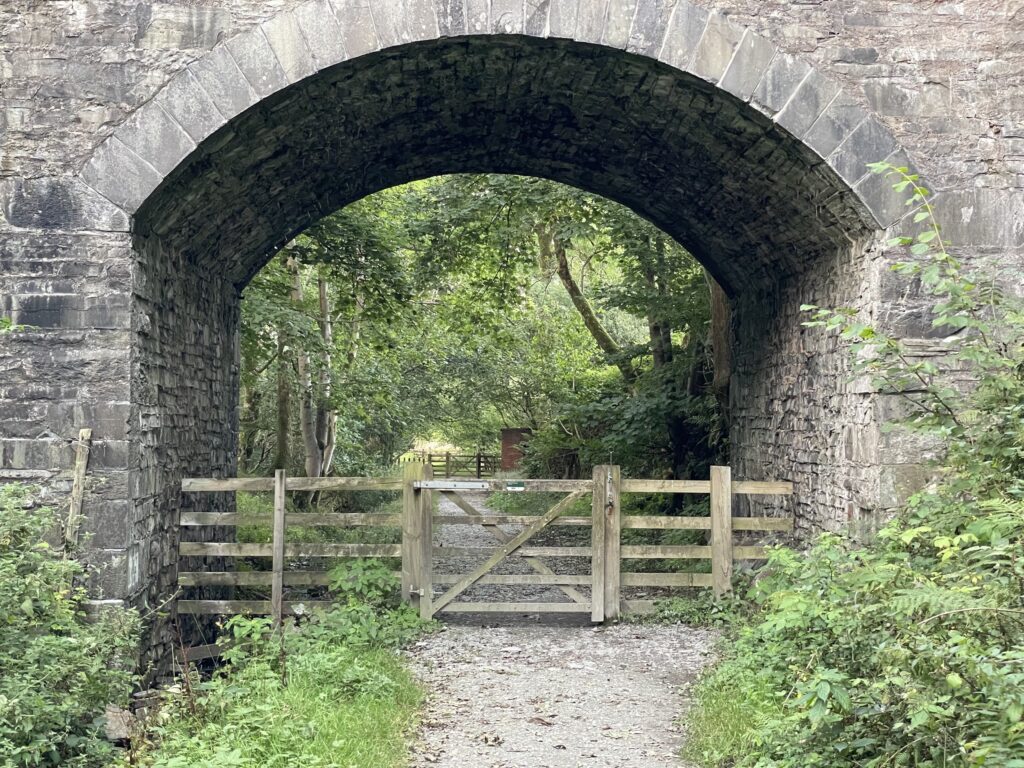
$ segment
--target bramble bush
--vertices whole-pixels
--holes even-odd
[[[7,767],[66,766],[86,767],[107,765],[116,751],[104,738],[104,711],[108,703],[125,704],[133,687],[139,620],[134,612],[109,608],[87,622],[82,607],[84,592],[73,583],[83,573],[79,564],[50,547],[45,538],[54,530],[55,515],[51,509],[32,506],[28,489],[15,485],[0,485],[0,765]]]
[[[910,246],[914,261],[896,266],[899,272],[915,278],[935,299],[934,327],[945,333],[946,354],[940,359],[916,359],[903,344],[858,321],[854,313],[809,307],[812,326],[835,330],[852,344],[857,373],[871,376],[879,389],[904,398],[908,408],[901,426],[936,437],[947,449],[932,484],[912,497],[898,516],[882,529],[876,541],[861,549],[842,536],[824,535],[805,554],[777,549],[749,595],[762,610],[757,619],[736,633],[721,662],[697,687],[697,705],[691,713],[689,755],[707,766],[882,768],[886,766],[1024,768],[1024,314],[1020,300],[1003,294],[995,276],[970,276],[949,252],[934,219],[929,193],[908,170],[878,163],[872,170],[895,177],[895,189],[909,191],[915,221],[927,226],[917,237],[899,237],[894,244]],[[952,378],[967,373],[971,386],[954,385]]]

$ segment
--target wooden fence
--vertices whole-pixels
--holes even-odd
[[[463,454],[446,452],[442,454],[416,451],[405,455],[402,460],[401,464],[423,463],[431,467],[435,477],[463,477],[488,478],[495,477],[501,469],[501,456],[478,452],[474,454]]]
[[[793,486],[786,482],[732,481],[729,467],[713,467],[709,481],[622,479],[619,466],[596,466],[591,480],[434,479],[430,466],[411,462],[403,467],[403,478],[289,478],[280,470],[274,478],[240,479],[186,479],[182,491],[274,491],[274,514],[258,516],[229,513],[183,513],[182,527],[269,524],[274,528],[272,544],[244,544],[229,542],[181,542],[179,552],[182,557],[270,557],[273,569],[259,572],[179,572],[180,587],[271,585],[271,600],[179,600],[178,612],[199,614],[264,613],[276,618],[320,606],[317,601],[283,601],[284,586],[326,585],[326,571],[285,571],[286,557],[356,557],[401,558],[402,596],[428,618],[442,612],[587,612],[595,622],[617,619],[622,612],[650,612],[655,601],[622,599],[622,587],[704,587],[721,596],[731,590],[733,561],[765,558],[764,546],[733,544],[733,532],[783,532],[792,530],[791,518],[732,516],[733,495],[790,495]],[[352,513],[285,513],[287,491],[402,490],[402,514]],[[569,494],[541,516],[481,514],[461,495],[465,491],[559,492]],[[401,528],[401,544],[287,544],[286,529],[294,526],[358,527],[367,526]],[[642,516],[621,514],[621,496],[630,493],[671,493],[710,495],[710,516]],[[558,587],[570,602],[471,602],[455,600],[475,584],[540,585]],[[434,525],[483,525],[500,540],[496,547],[433,546]],[[623,529],[710,531],[709,542],[704,545],[622,544]],[[705,559],[711,561],[711,572],[648,573],[623,571],[623,560],[664,559]],[[550,526],[590,526],[590,546],[526,546],[530,538]],[[467,574],[434,573],[434,562],[474,555],[487,557]],[[554,557],[587,558],[590,574],[557,574],[542,561]],[[501,561],[513,556],[523,558],[534,574],[491,574]],[[433,514],[432,492],[446,494],[464,514],[455,516]],[[592,495],[590,516],[570,516],[563,513],[584,495]],[[498,526],[522,526],[515,536]],[[590,596],[581,594],[575,586],[590,586]],[[435,586],[449,588],[435,597]]]

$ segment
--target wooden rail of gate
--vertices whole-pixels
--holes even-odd
[[[488,478],[496,476],[500,470],[501,460],[500,455],[485,454],[481,452],[473,454],[463,454],[447,452],[440,454],[419,451],[408,454],[400,460],[400,464],[417,463],[424,463],[430,467],[435,477],[465,477]]]
[[[433,519],[442,525],[483,524],[500,533],[499,525],[529,526],[537,522],[537,516],[481,515],[457,495],[459,490],[592,493],[590,517],[554,515],[546,524],[592,526],[591,547],[525,547],[529,534],[520,543],[519,553],[528,560],[544,557],[588,557],[591,561],[591,574],[570,576],[555,574],[548,568],[531,563],[541,573],[524,575],[483,575],[487,569],[482,567],[472,573],[481,584],[523,584],[555,586],[565,591],[573,602],[545,603],[500,603],[448,602],[441,606],[420,603],[421,615],[430,616],[443,611],[472,612],[590,612],[593,621],[614,620],[623,612],[648,612],[654,609],[654,600],[622,600],[622,587],[707,587],[718,596],[731,592],[733,561],[766,557],[765,546],[733,544],[733,532],[791,532],[794,523],[790,517],[732,517],[733,495],[792,495],[793,487],[790,482],[732,481],[730,467],[712,467],[709,481],[682,480],[622,479],[619,466],[603,465],[594,468],[592,480],[489,480],[473,481],[427,480],[414,483],[415,488],[445,492],[467,513],[466,517],[439,517]],[[710,496],[710,516],[642,516],[621,514],[621,498],[623,493],[667,493],[706,494]],[[622,545],[622,529],[689,530],[710,530],[709,545]],[[624,572],[621,561],[645,559],[711,559],[711,573],[664,573]],[[433,580],[432,564],[427,564],[421,574],[412,576],[417,584],[416,594],[432,596],[434,584],[462,584],[458,577],[449,574]],[[494,548],[476,549],[449,547],[431,550],[441,556],[494,553]],[[591,598],[582,599],[570,586],[591,585]]]
[[[273,478],[183,479],[183,492],[273,491],[274,513],[265,515],[189,512],[181,514],[182,527],[273,524],[273,543],[180,542],[181,557],[272,557],[271,571],[183,571],[178,574],[179,587],[271,585],[271,600],[178,600],[178,613],[208,614],[269,613],[278,624],[285,615],[327,604],[315,601],[283,601],[284,586],[326,585],[329,577],[325,571],[285,571],[287,557],[358,557],[401,558],[402,596],[428,618],[439,612],[589,612],[593,621],[614,620],[623,612],[652,611],[654,600],[621,600],[622,587],[708,587],[721,596],[731,590],[733,560],[760,559],[766,555],[764,546],[733,545],[733,531],[780,532],[793,530],[791,517],[732,517],[733,495],[791,495],[791,482],[732,481],[730,467],[712,467],[709,481],[622,479],[618,465],[595,466],[591,480],[434,480],[430,466],[412,463],[403,465],[403,478],[289,478],[280,469]],[[403,514],[355,513],[285,513],[287,491],[368,491],[403,490]],[[458,495],[458,490],[558,492],[570,493],[544,516],[482,515]],[[710,517],[621,515],[623,493],[673,493],[710,495]],[[287,544],[286,529],[290,527],[401,527],[401,544]],[[457,602],[453,599],[475,583],[556,586],[572,600],[566,603],[497,603]],[[499,547],[433,547],[433,523],[445,525],[484,525],[500,539]],[[710,530],[709,545],[622,545],[622,529]],[[547,525],[592,526],[590,547],[524,546],[532,535]],[[622,560],[665,559],[711,559],[711,573],[651,573],[622,571]],[[467,555],[491,556],[469,574],[433,574],[434,558]],[[591,574],[556,574],[540,560],[547,557],[585,557],[591,560]],[[527,560],[534,574],[488,574],[491,567],[512,554]],[[449,496],[466,515],[434,517],[431,494],[436,490]],[[572,501],[586,494],[592,494],[591,516],[563,516]],[[500,530],[500,525],[524,526],[517,536]],[[452,587],[434,601],[434,585]],[[591,586],[591,596],[581,595],[573,586]]]
[[[403,536],[402,544],[286,543],[287,529],[291,527],[331,527],[338,528],[383,527],[401,528],[404,519],[429,513],[429,494],[412,488],[412,480],[424,478],[430,472],[419,465],[409,465],[403,478],[321,478],[287,477],[283,470],[278,470],[273,478],[183,479],[182,492],[274,492],[273,513],[256,515],[232,513],[183,512],[178,523],[183,527],[254,525],[273,525],[273,538],[271,544],[223,542],[179,542],[179,557],[268,557],[272,559],[271,571],[178,571],[178,585],[182,587],[233,586],[271,586],[271,600],[178,600],[178,612],[186,614],[268,614],[279,624],[284,615],[330,605],[325,601],[283,601],[284,586],[321,586],[329,583],[328,571],[285,570],[285,559],[291,557],[355,557],[402,558],[403,563],[412,561],[407,550],[408,537]],[[286,513],[286,493],[301,491],[403,491],[404,514],[358,513]],[[403,589],[403,598],[409,599],[408,591]]]

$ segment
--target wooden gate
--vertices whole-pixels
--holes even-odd
[[[405,464],[402,478],[288,478],[280,470],[274,478],[186,479],[181,486],[185,492],[274,491],[274,513],[259,521],[273,524],[272,544],[240,544],[233,542],[183,542],[178,546],[181,557],[269,557],[272,561],[271,571],[180,570],[180,587],[270,585],[271,600],[179,600],[178,613],[265,613],[280,621],[283,615],[318,606],[316,601],[283,601],[284,585],[324,585],[329,579],[324,571],[285,570],[286,557],[401,557],[402,598],[416,606],[424,619],[451,612],[498,613],[589,613],[593,622],[615,620],[624,612],[650,612],[655,601],[623,598],[623,588],[699,587],[713,589],[717,596],[731,591],[733,560],[762,559],[766,554],[763,546],[733,544],[733,532],[779,532],[793,529],[789,517],[733,517],[733,495],[791,495],[790,482],[732,482],[729,467],[713,467],[709,481],[622,479],[619,466],[595,466],[591,480],[433,479],[429,465]],[[353,513],[349,514],[286,513],[286,492],[309,491],[402,490],[402,514]],[[401,526],[401,544],[287,544],[287,529],[292,526],[359,527]],[[709,494],[710,516],[645,516],[621,514],[621,496],[631,493]],[[463,495],[467,491],[556,492],[568,494],[541,515],[497,515],[480,513]],[[475,584],[551,586],[563,592],[566,602],[465,601],[465,592]],[[624,544],[622,532],[629,529],[710,531],[709,543],[700,545]],[[499,540],[495,547],[434,546],[434,528],[449,525],[482,525]],[[590,546],[535,546],[529,540],[553,526],[589,526]],[[623,567],[647,560],[710,560],[710,571],[650,572]],[[255,522],[236,514],[191,512],[181,516],[182,527],[227,526]],[[454,556],[478,556],[484,559],[465,573],[434,573],[434,565]],[[557,573],[544,561],[571,556],[589,564],[588,573]],[[456,516],[437,516],[432,509],[434,492],[450,498],[463,514]],[[508,558],[521,558],[534,573],[498,574],[491,571]],[[566,515],[572,504],[590,495],[590,514]],[[514,535],[499,526],[520,526]]]

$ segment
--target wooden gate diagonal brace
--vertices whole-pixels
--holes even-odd
[[[469,516],[481,521],[481,526],[488,530],[503,543],[510,541],[514,535],[503,530],[496,524],[486,522],[486,517],[475,508],[455,491],[441,491],[445,496],[449,498],[463,511]],[[522,559],[537,573],[548,575],[555,575],[554,571],[539,558],[535,557],[526,557]],[[563,593],[576,603],[589,604],[590,599],[577,590],[567,586],[557,586]]]
[[[433,603],[433,614],[439,612],[494,567],[536,534],[548,525],[576,500],[588,494],[590,491],[578,491],[568,495],[549,510],[542,516],[525,528],[517,535],[497,550],[484,562],[464,577]]]

